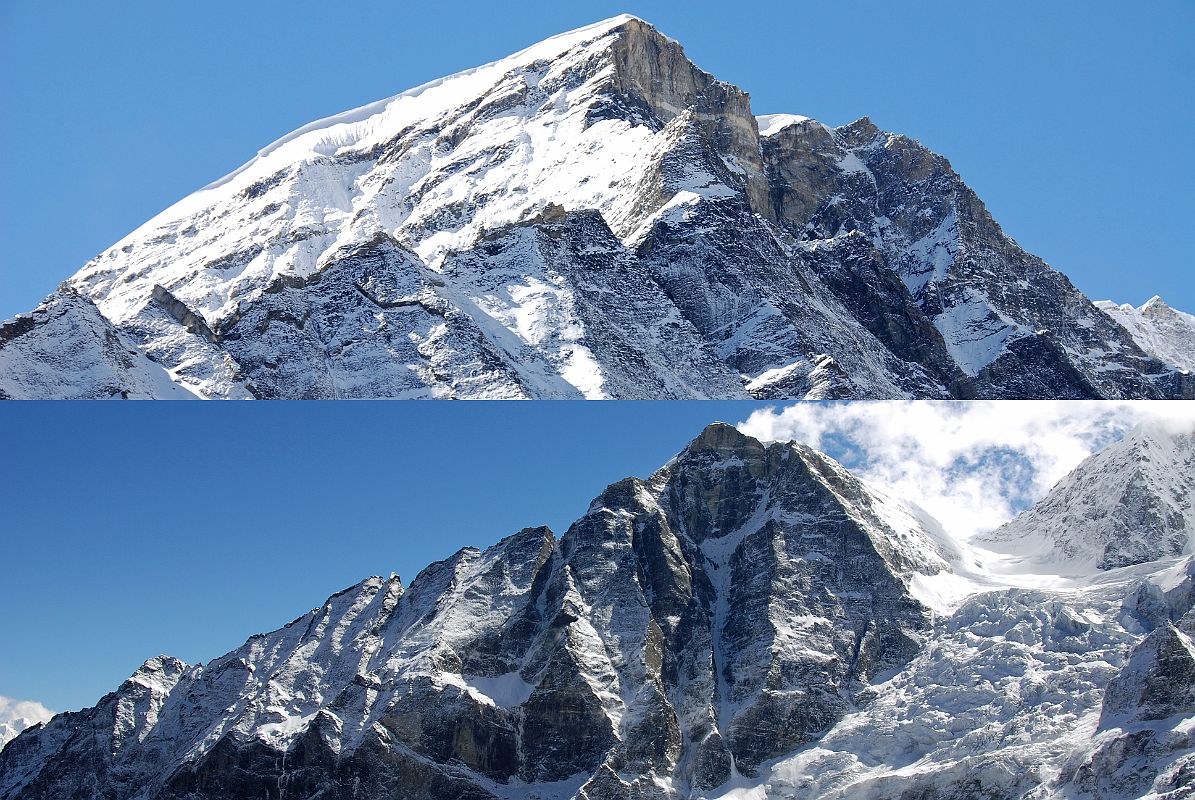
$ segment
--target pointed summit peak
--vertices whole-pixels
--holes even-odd
[[[762,443],[755,439],[744,434],[732,425],[717,421],[708,425],[687,447],[687,451],[718,450],[736,450],[744,448],[757,449],[763,449]]]
[[[870,143],[881,132],[869,116],[863,116],[857,120],[836,129],[849,146],[862,146]]]
[[[495,558],[511,558],[529,560],[540,558],[554,547],[557,541],[553,531],[545,525],[524,528],[519,531],[504,538],[486,550],[483,555]]]
[[[628,23],[637,23],[644,26],[653,27],[649,22],[631,13],[622,13],[574,30],[574,31],[560,35],[565,36],[583,32],[603,32],[617,29],[624,26]]]
[[[992,533],[987,539],[995,549],[1022,557],[1026,563],[1040,569],[1060,570],[1060,574],[1077,575],[1145,563],[1190,552],[1195,544],[1195,435],[1164,424],[1142,426],[1082,462],[1030,509]]]
[[[168,655],[159,655],[145,661],[126,681],[126,685],[133,684],[163,693],[168,692],[179,680],[182,675],[190,666],[186,662]]]
[[[1154,295],[1141,306],[1141,311],[1146,311],[1152,309],[1168,309],[1169,307],[1159,295]]]

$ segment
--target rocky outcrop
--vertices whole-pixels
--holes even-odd
[[[1115,725],[1126,727],[1134,723],[1168,719],[1173,716],[1195,716],[1195,645],[1188,636],[1166,621],[1148,635],[1133,651],[1121,673],[1111,681],[1105,693],[1100,725],[1105,728]]]
[[[746,199],[752,211],[774,220],[756,120],[751,111],[748,94],[737,87],[719,80],[695,66],[686,56],[680,43],[663,36],[650,25],[640,19],[630,19],[624,23],[610,51],[614,74],[605,102],[597,104],[593,113],[597,115],[617,113],[614,109],[625,103],[632,107],[640,104],[646,111],[645,118],[666,125],[682,115],[691,121],[700,139],[730,163],[730,168],[738,172],[744,186]]]
[[[525,398],[533,395],[514,367],[465,313],[454,307],[439,291],[444,283],[422,265],[418,258],[388,236],[380,235],[367,242],[332,254],[323,269],[303,279],[280,275],[259,294],[238,303],[236,310],[218,325],[220,341],[240,366],[240,377],[258,398],[361,398],[365,397],[432,398],[448,397]]]
[[[109,322],[92,302],[65,285],[28,315],[18,317],[0,326],[0,399],[194,399],[192,393],[174,382],[165,368],[147,356],[132,337]]]
[[[202,337],[210,343],[215,344],[218,340],[203,318],[196,314],[164,287],[154,284],[152,291],[152,299],[156,302],[177,322],[181,324],[188,333],[194,334]]]

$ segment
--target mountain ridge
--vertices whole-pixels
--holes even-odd
[[[867,117],[836,129],[790,114],[755,118],[747,93],[697,68],[679,45],[637,17],[621,16],[547,40],[503,59],[302,127],[265,148],[252,161],[169,208],[90,262],[66,282],[188,390],[203,397],[868,397],[1195,397],[1191,373],[1157,359],[1059,274],[1009,240],[946,160],[906,137],[881,132]],[[21,384],[0,372],[0,388],[11,396],[55,396],[49,381]],[[384,237],[396,244],[364,265],[356,254]],[[386,285],[400,305],[377,301],[364,284]],[[65,346],[59,335],[45,328],[39,335]]]
[[[1193,762],[1189,746],[1195,673],[1184,678],[1195,617],[1195,561],[1188,553],[1111,569],[1089,584],[978,586],[951,610],[934,611],[922,582],[964,576],[970,552],[946,539],[923,512],[876,492],[825,455],[797,443],[763,443],[725,424],[712,424],[652,476],[613,482],[559,540],[547,527],[526,528],[483,550],[468,547],[423,569],[406,588],[395,575],[365,578],[296,620],[202,666],[156,656],[94,708],[60,715],[0,749],[0,798],[58,797],[85,790],[116,798],[192,798],[228,796],[669,798],[733,796],[739,790],[784,797],[966,797],[980,786],[993,798],[1109,797],[1099,786],[1179,788]],[[1131,443],[1111,456],[1143,459]],[[1173,686],[1165,696],[1148,687]]]

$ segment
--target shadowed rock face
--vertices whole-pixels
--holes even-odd
[[[342,118],[333,128],[317,123],[267,151],[243,170],[183,201],[92,261],[68,282],[113,327],[170,371],[168,377],[202,397],[636,398],[1187,397],[1194,382],[1178,363],[1162,362],[1049,266],[1017,247],[943,158],[906,137],[882,132],[867,118],[833,130],[809,119],[760,128],[746,93],[691,64],[681,46],[639,19],[619,17]],[[21,396],[94,396],[96,387],[55,380],[64,367],[44,348],[23,348],[6,337],[0,340],[0,386],[21,375]],[[60,350],[87,350],[92,335],[86,307],[71,308],[81,321],[52,330]],[[368,286],[402,287],[393,304]]]
[[[803,241],[829,243],[854,232],[875,249],[872,258],[905,283],[911,299],[884,289],[884,280],[868,279],[863,286],[843,286],[839,296],[863,321],[881,314],[896,320],[909,316],[911,306],[933,323],[941,335],[944,355],[933,336],[917,335],[919,354],[902,350],[907,332],[894,330],[895,340],[877,334],[896,354],[930,369],[956,396],[1017,397],[1172,396],[1170,371],[1131,343],[1126,331],[1108,321],[1068,280],[1007,238],[976,195],[953,170],[948,161],[908,137],[885,133],[866,118],[834,130],[812,120],[794,123],[765,138],[763,151],[771,179],[772,200],[781,223]],[[1099,350],[1116,354],[1111,374],[1105,374],[1088,354]],[[949,373],[955,364],[967,378]]]
[[[372,578],[331,598],[323,607],[202,667],[156,658],[93,709],[65,715],[19,737],[0,755],[0,797],[483,797],[515,782],[542,784],[573,780],[590,797],[662,796],[715,787],[817,737],[856,702],[866,702],[870,678],[901,666],[916,654],[929,626],[929,614],[905,588],[910,575],[941,568],[931,550],[909,551],[875,514],[870,491],[828,458],[799,445],[766,445],[716,424],[649,480],[627,479],[609,487],[558,542],[546,528],[526,529],[483,552],[469,549],[425,569],[405,592],[396,579]]]
[[[1166,620],[1134,647],[1127,662],[1106,688],[1098,729],[1108,732],[1089,757],[1069,774],[1063,775],[1072,789],[1093,796],[1142,796],[1151,790],[1190,790],[1195,772],[1195,761],[1189,753],[1193,743],[1189,730],[1182,730],[1181,719],[1195,716],[1195,645],[1187,635]],[[1158,774],[1167,766],[1169,775]]]
[[[1148,635],[1134,650],[1122,671],[1109,685],[1104,698],[1101,728],[1119,724],[1123,726],[1140,721],[1164,720],[1170,717],[1195,715],[1195,647],[1188,636],[1167,621]]]

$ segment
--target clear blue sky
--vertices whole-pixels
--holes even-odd
[[[1155,292],[1195,313],[1195,201],[1195,149],[1189,145],[1195,125],[1195,2],[1164,0],[1143,4],[1099,1],[970,3],[643,1],[398,3],[365,0],[341,5],[307,0],[187,3],[5,0],[0,6],[0,210],[0,319],[28,310],[87,260],[164,207],[243,163],[274,138],[310,121],[507,54],[552,34],[629,10],[682,41],[697,64],[751,92],[756,113],[795,112],[838,125],[867,114],[884,128],[907,133],[949,157],[1012,236],[1070,276],[1089,296],[1141,303]]]
[[[39,701],[58,712],[88,706],[116,687],[147,658],[166,652],[192,663],[209,660],[238,646],[252,633],[275,629],[364,577],[396,571],[407,586],[421,568],[467,545],[484,547],[524,527],[548,523],[560,536],[606,485],[629,475],[647,476],[679,451],[712,420],[738,422],[761,404],[746,402],[558,402],[528,403],[380,402],[233,404],[9,403],[0,408],[0,572],[4,606],[0,619],[0,695]]]

